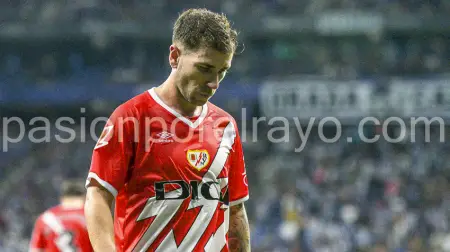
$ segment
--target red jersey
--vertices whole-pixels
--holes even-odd
[[[168,106],[150,89],[119,106],[110,117],[94,149],[90,170],[87,181],[87,187],[91,179],[95,179],[115,196],[115,207],[114,222],[116,246],[118,251],[228,251],[227,235],[229,222],[229,207],[248,200],[248,188],[242,146],[235,120],[227,113],[210,103],[204,105],[200,116],[193,118],[185,118]]]
[[[83,208],[70,209],[64,208],[61,206],[57,206],[48,210],[39,216],[35,224],[30,244],[30,248],[35,249],[39,249],[48,252],[89,252],[93,251],[87,232]]]

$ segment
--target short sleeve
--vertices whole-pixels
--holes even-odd
[[[93,178],[111,193],[115,198],[126,182],[125,180],[130,166],[130,162],[134,152],[134,131],[137,121],[135,117],[128,115],[131,114],[124,107],[120,106],[112,114],[104,127],[102,132],[94,148],[89,172],[86,183],[87,188]]]
[[[248,183],[245,164],[243,151],[242,144],[239,133],[235,124],[236,133],[236,137],[233,146],[230,158],[231,164],[229,174],[229,187],[230,207],[238,204],[244,202],[249,199],[249,194]]]
[[[48,244],[47,243],[45,233],[45,225],[43,222],[41,217],[39,217],[36,221],[34,227],[31,238],[30,243],[30,249],[46,249]]]

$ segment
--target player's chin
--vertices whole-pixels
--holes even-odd
[[[191,103],[197,106],[202,106],[208,102],[208,99],[204,100],[201,100],[197,99],[191,102]]]
[[[201,106],[207,103],[210,98],[210,96],[199,95],[193,99],[191,103],[192,103],[198,106]]]

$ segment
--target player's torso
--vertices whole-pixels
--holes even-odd
[[[229,165],[228,156],[233,144],[235,128],[229,117],[208,108],[208,113],[189,125],[157,105],[139,117],[139,140],[135,147],[135,154],[131,170],[124,190],[120,192],[117,199],[120,205],[126,205],[126,209],[118,209],[119,216],[123,216],[121,223],[123,230],[123,251],[206,251],[218,251],[225,246],[225,238],[228,222],[228,179]]]
[[[48,249],[45,251],[54,252],[89,252],[93,251],[89,241],[83,209],[64,209],[59,206],[44,213],[43,220],[47,229],[47,237]]]

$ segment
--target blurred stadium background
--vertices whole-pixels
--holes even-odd
[[[97,117],[107,117],[118,104],[147,89],[160,84],[169,72],[167,59],[172,23],[183,8],[204,7],[225,13],[239,30],[244,51],[235,57],[233,67],[212,101],[234,115],[247,139],[244,143],[251,198],[247,204],[252,230],[253,251],[338,252],[369,251],[383,252],[450,251],[450,164],[449,145],[442,138],[448,139],[447,126],[442,136],[438,125],[431,126],[431,141],[426,143],[424,125],[402,130],[394,122],[388,128],[389,136],[400,138],[397,144],[382,139],[369,145],[357,137],[358,124],[364,116],[375,116],[382,122],[386,117],[439,116],[446,120],[450,114],[450,0],[438,0],[196,0],[192,4],[179,0],[0,0],[0,115],[4,118],[18,117],[27,122],[36,115],[50,118],[53,126],[57,117],[66,116],[74,118],[77,139],[71,143],[61,143],[55,140],[55,134],[65,135],[51,128],[51,142],[33,143],[25,136],[22,141],[10,145],[0,153],[0,252],[26,251],[33,224],[38,214],[58,202],[58,186],[64,177],[85,177],[89,168],[91,152],[95,143],[87,134],[85,142],[79,131]],[[337,117],[343,122],[341,139],[330,145],[320,141],[316,123],[302,152],[293,151],[302,144],[293,122],[289,135],[275,135],[288,138],[288,142],[270,143],[267,138],[268,131],[274,126],[267,123],[273,116],[299,117],[305,130],[309,118]],[[11,122],[7,128],[3,120],[1,140],[19,135],[21,128]],[[363,129],[368,138],[382,132],[382,127],[368,124]],[[336,133],[337,127],[325,125],[325,135],[331,139]],[[251,128],[252,117],[268,117],[256,128]],[[98,135],[103,125],[100,121],[94,130]],[[39,126],[27,123],[26,132]],[[257,142],[251,137],[256,130]],[[43,137],[43,131],[33,133]]]

